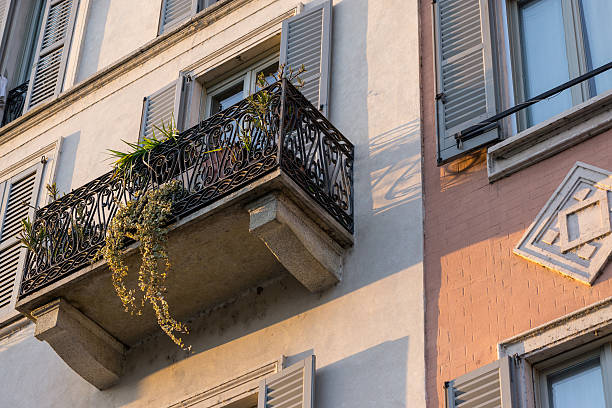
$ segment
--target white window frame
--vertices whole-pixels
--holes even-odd
[[[576,77],[588,72],[587,57],[585,50],[580,5],[580,0],[560,0],[562,4],[563,16],[563,27],[565,35],[566,51],[568,62],[568,70],[570,78]],[[507,86],[512,86],[517,103],[527,100],[524,82],[522,47],[519,11],[520,4],[535,0],[508,0],[507,8],[508,12],[507,22],[510,42],[511,66],[512,76],[515,80]],[[572,106],[575,106],[596,96],[590,89],[590,81],[585,81],[571,88]],[[527,113],[524,108],[517,116],[518,130],[527,130]]]
[[[279,51],[274,54],[259,58],[255,62],[251,62],[247,65],[239,70],[221,80],[215,82],[208,86],[203,86],[202,99],[203,103],[200,110],[200,116],[202,120],[211,116],[212,106],[212,98],[243,81],[243,99],[256,91],[257,73],[274,63],[279,61]]]
[[[24,8],[22,4],[17,4],[14,0],[7,18],[7,37],[3,41],[4,45],[3,53],[0,57],[1,61],[1,74],[5,76],[7,68],[7,64],[13,64],[14,71],[10,79],[9,88],[11,89],[24,83],[30,79],[31,71],[33,67],[25,64],[28,59],[34,61],[38,37],[45,7],[45,0],[33,0],[31,3],[31,8]],[[15,27],[19,20],[32,22],[29,27],[22,30],[23,37],[15,39],[10,36],[17,29],[21,29],[21,27]],[[17,61],[7,61],[6,53],[11,48],[18,56]]]
[[[207,388],[169,406],[167,408],[247,408],[243,404],[251,402],[258,393],[259,385],[261,380],[282,370],[284,358],[280,357],[279,359],[262,364],[261,366],[250,371],[227,380],[211,388]]]
[[[591,360],[598,357],[602,373],[602,377],[604,396],[606,403],[606,408],[612,408],[612,343],[608,343],[597,347],[587,346],[590,350],[585,352],[583,347],[556,356],[533,366],[535,385],[535,400],[537,408],[554,408],[549,405],[548,380],[550,376]]]
[[[521,170],[575,145],[608,129],[612,124],[607,107],[612,100],[612,89],[591,97],[584,97],[585,101],[566,110],[538,124],[526,128],[527,120],[526,111],[521,111],[500,120],[501,141],[487,149],[487,169],[489,182],[494,182]],[[490,17],[495,46],[493,50],[496,84],[496,93],[500,112],[522,102],[524,93],[524,80],[521,72],[522,68],[518,12],[518,2],[523,0],[488,0],[491,10]],[[588,96],[589,92],[583,91],[587,85],[581,84],[573,87]],[[561,0],[565,2],[577,0]]]
[[[514,336],[498,343],[498,358],[511,357],[513,361],[512,368],[512,380],[518,408],[546,408],[541,399],[542,391],[541,377],[544,376],[589,357],[589,353],[602,353],[602,365],[609,367],[602,371],[604,376],[604,388],[612,390],[612,366],[612,296]],[[607,401],[607,408],[612,406],[611,401]]]

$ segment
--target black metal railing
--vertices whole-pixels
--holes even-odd
[[[21,116],[23,112],[29,83],[28,81],[16,87],[8,92],[4,113],[1,124],[3,126],[7,124]]]
[[[171,180],[179,180],[183,188],[181,193],[174,197],[172,211],[177,220],[250,183],[254,180],[276,169],[280,168],[349,232],[353,233],[353,173],[354,147],[293,85],[283,80],[260,92],[270,92],[272,97],[264,116],[257,116],[251,104],[245,100],[185,131],[175,140],[166,141],[152,151],[148,163],[135,166],[129,176],[123,179],[109,172],[36,211],[33,229],[44,237],[27,257],[20,289],[20,298],[28,295],[88,265],[103,245],[107,228],[120,203],[136,197],[136,193],[156,188]],[[225,146],[221,151],[210,152],[220,146]]]
[[[612,61],[577,77],[547,91],[533,97],[482,121],[459,132],[454,135],[458,147],[464,142],[480,135],[490,130],[499,126],[497,122],[532,105],[545,100],[584,81],[592,79],[595,76],[612,69]]]

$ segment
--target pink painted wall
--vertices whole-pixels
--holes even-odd
[[[576,161],[581,161],[612,171],[612,131],[599,135],[563,152],[492,184],[488,183],[484,151],[441,168],[436,167],[436,140],[434,116],[434,77],[431,10],[431,0],[421,0],[421,59],[424,174],[425,230],[426,362],[428,407],[444,407],[443,383],[497,359],[496,343],[612,295],[612,262],[591,287],[518,257],[511,252],[532,221]]]

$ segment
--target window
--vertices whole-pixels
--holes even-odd
[[[13,88],[25,82],[29,79],[30,74],[33,64],[42,17],[42,13],[44,8],[44,0],[26,0],[17,7],[13,6],[13,9],[7,13],[5,32],[3,41],[6,45],[2,54],[2,73],[8,76],[9,84],[9,88]],[[16,2],[12,0],[11,5]]]
[[[607,39],[612,38],[612,24],[608,24],[612,11],[612,3],[608,0],[438,0],[434,2],[435,48],[437,59],[436,109],[438,133],[438,165],[445,164],[473,150],[478,149],[542,122],[612,88],[612,71],[604,73],[518,112],[516,116],[488,124],[477,133],[465,137],[466,130],[521,102],[540,94],[612,61],[612,48],[607,43]]]
[[[13,1],[6,3],[10,6],[6,10],[4,28],[0,20],[0,38],[3,44],[0,48],[3,50],[0,59],[0,71],[7,79],[7,92],[10,93],[3,115],[0,113],[3,125],[22,115],[27,89],[27,84],[33,66],[44,6],[44,0],[25,0],[16,7],[17,3]]]
[[[570,357],[566,354],[558,356],[534,366],[535,376],[538,386],[536,390],[536,397],[540,408],[568,408],[572,407],[595,408],[607,408],[612,407],[612,386],[609,379],[612,374],[611,344],[609,343],[588,353]]]
[[[162,0],[160,20],[159,31],[158,35],[160,35],[178,26],[183,23],[198,12],[203,10],[221,1],[222,0]]]
[[[184,86],[177,93],[179,100],[174,106],[178,106],[177,123],[184,124],[183,129],[191,128],[203,120],[231,106],[259,90],[256,81],[258,74],[263,73],[271,83],[272,76],[281,64],[295,70],[304,64],[306,72],[300,76],[306,85],[301,89],[302,94],[326,116],[329,106],[329,96],[330,81],[332,4],[330,0],[305,5],[299,13],[282,21],[282,31],[272,35],[244,51],[240,55],[228,54],[223,58],[221,63],[211,66],[204,62],[200,65],[196,64],[190,67],[188,86]]]
[[[204,96],[201,100],[206,102],[202,110],[204,118],[211,116],[239,102],[251,94],[259,90],[256,81],[259,74],[263,73],[270,83],[273,80],[272,76],[278,69],[278,55],[275,55],[259,61],[245,68],[225,79],[204,88]]]
[[[515,20],[519,23],[512,28],[521,37],[514,41],[514,46],[519,48],[515,53],[514,69],[517,80],[515,87],[519,96],[524,100],[528,99],[581,75],[612,60],[612,48],[605,43],[612,35],[612,27],[609,23],[609,18],[612,14],[612,3],[608,0],[531,0],[516,2],[513,12],[517,14]],[[530,127],[566,110],[573,106],[612,88],[612,72],[607,72],[565,91],[550,99],[533,105],[523,114],[521,128]]]
[[[221,0],[199,0],[198,5],[198,11],[200,11],[204,9],[213,5],[214,4],[219,2]]]

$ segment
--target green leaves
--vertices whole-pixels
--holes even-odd
[[[137,315],[143,314],[141,308],[148,302],[152,307],[160,327],[177,345],[184,349],[189,349],[175,333],[188,333],[188,328],[182,323],[172,317],[165,296],[166,291],[165,280],[171,269],[171,265],[166,248],[167,230],[164,226],[171,219],[172,198],[183,189],[179,181],[174,180],[165,184],[158,189],[146,191],[135,199],[119,206],[117,213],[110,223],[101,253],[112,271],[112,282],[126,312]],[[123,259],[124,243],[129,239],[141,242],[139,248],[142,260],[138,275],[138,288],[127,288],[126,281],[129,271]],[[142,294],[137,297],[138,289]]]
[[[151,151],[168,140],[172,140],[176,142],[178,137],[178,130],[174,118],[174,114],[168,123],[161,122],[161,127],[155,126],[151,137],[144,137],[140,143],[134,143],[123,140],[121,141],[126,144],[128,148],[127,152],[109,149],[107,150],[110,156],[116,160],[113,163],[116,175],[124,175],[128,173],[136,163],[141,162],[148,165],[148,162]]]
[[[21,224],[22,228],[20,232],[17,237],[22,245],[33,253],[36,253],[46,237],[47,237],[46,231],[43,227],[37,231],[34,228],[33,222],[32,222],[29,217],[21,220]]]

